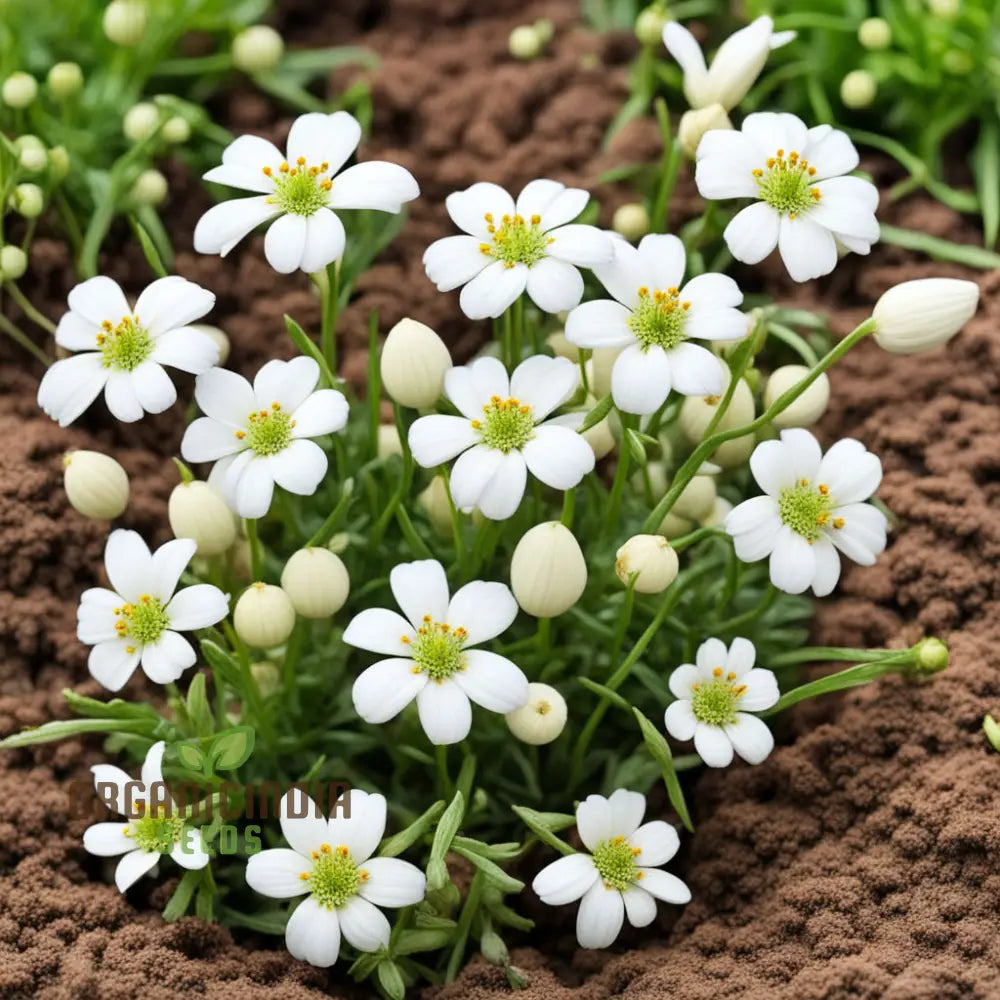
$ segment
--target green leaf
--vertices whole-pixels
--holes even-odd
[[[453,940],[456,924],[451,920],[451,928],[406,930],[401,933],[392,948],[394,956],[402,956],[415,953],[438,950],[447,946]]]
[[[556,832],[567,828],[575,824],[575,816],[567,814],[540,813],[523,806],[512,806],[513,811],[524,823],[541,841],[564,855],[568,855],[578,853],[572,847],[560,838],[556,836]]]
[[[195,891],[202,881],[202,869],[186,871],[163,911],[163,919],[167,922],[173,922],[186,914],[189,907]]]
[[[159,278],[166,277],[168,273],[159,253],[150,236],[134,214],[130,213],[128,217],[129,222],[139,242],[145,258],[151,269]]]
[[[406,989],[402,975],[398,966],[392,960],[382,960],[377,967],[377,978],[380,986],[390,1000],[404,1000]]]
[[[640,434],[631,428],[626,428],[624,432],[624,441],[629,452],[633,460],[640,466],[646,465],[646,452],[645,445]]]
[[[233,727],[219,734],[213,742],[210,752],[217,770],[233,770],[243,764],[250,756],[253,750],[255,739],[255,730],[250,726],[245,725]]]
[[[483,841],[467,837],[457,836],[453,842],[453,849],[460,847],[496,861],[509,860],[519,855],[523,847],[519,843],[513,842],[498,844],[489,844]]]
[[[995,246],[1000,226],[1000,139],[996,120],[991,119],[982,122],[979,138],[973,151],[971,159],[983,222],[985,247],[989,249]]]
[[[959,244],[923,233],[909,230],[882,222],[880,229],[880,241],[923,253],[934,259],[964,264],[970,267],[991,270],[1000,268],[1000,254],[975,245]]]
[[[156,731],[156,722],[137,719],[80,719],[50,722],[38,727],[32,727],[11,735],[0,742],[0,748],[11,749],[55,741],[78,735],[92,733],[131,733],[152,736]]]
[[[297,348],[306,356],[310,357],[318,363],[323,377],[328,387],[334,387],[338,384],[337,380],[331,372],[325,358],[317,346],[308,336],[299,324],[289,316],[285,314],[284,318],[287,330],[291,339]]]
[[[535,925],[534,921],[519,914],[504,904],[498,903],[490,906],[489,912],[496,923],[525,932],[532,930]]]
[[[187,713],[195,735],[201,737],[211,736],[214,730],[214,721],[212,712],[207,699],[205,674],[200,672],[194,676],[189,687],[186,702]]]
[[[661,769],[670,802],[684,825],[691,832],[695,832],[673,762],[672,754],[665,738],[638,709],[634,707],[633,711],[638,722],[647,747]]]
[[[61,691],[69,708],[77,714],[94,718],[115,719],[149,719],[157,722],[160,718],[152,707],[147,704],[137,704],[118,699],[105,702],[80,695],[68,688]]]
[[[508,874],[495,863],[479,854],[453,843],[452,849],[459,855],[472,863],[484,875],[488,882],[505,893],[517,893],[524,889],[524,883]]]
[[[607,700],[618,708],[628,712],[632,712],[632,707],[629,702],[616,692],[602,684],[581,676],[575,679],[585,688]]]
[[[451,849],[452,843],[459,830],[465,814],[465,805],[464,798],[461,792],[456,792],[455,796],[439,820],[431,848],[430,855],[431,862],[443,862],[446,854]]]
[[[393,836],[383,840],[377,853],[383,857],[396,857],[424,837],[444,810],[445,802],[441,800],[434,804],[406,828]]]
[[[613,406],[613,399],[610,392],[602,397],[592,409],[587,414],[583,422],[578,429],[578,433],[583,433],[595,426],[608,415]]]
[[[278,74],[288,70],[308,73],[312,75],[330,72],[334,69],[347,65],[354,65],[369,69],[377,69],[381,61],[371,50],[358,46],[341,46],[317,49],[304,49],[286,53],[277,69]]]
[[[242,683],[242,677],[239,665],[233,656],[216,643],[208,639],[202,639],[200,643],[201,650],[209,665],[216,674],[216,684],[220,678],[230,687],[239,690]]]

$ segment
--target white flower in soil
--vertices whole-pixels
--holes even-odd
[[[536,355],[521,363],[509,378],[503,364],[495,358],[481,358],[466,366],[452,368],[445,375],[444,393],[463,416],[435,414],[421,417],[410,426],[409,443],[415,461],[424,468],[436,467],[458,456],[451,474],[450,487],[455,506],[466,513],[477,507],[487,519],[504,520],[516,512],[524,493],[528,471],[545,484],[559,490],[573,489],[595,466],[595,455],[585,438],[558,418],[540,422],[568,400],[579,386],[579,369],[568,359]]]
[[[470,701],[490,711],[504,715],[526,704],[529,694],[528,679],[509,659],[489,651],[473,648],[498,636],[512,624],[519,608],[509,588],[500,582],[470,581],[450,597],[443,565],[433,559],[396,565],[390,573],[390,589],[405,617],[389,609],[368,609],[353,617],[342,638],[350,646],[387,656],[366,669],[355,681],[352,693],[355,709],[367,723],[387,723],[415,699],[421,725],[430,741],[438,746],[459,742],[469,734],[472,718]]]
[[[690,891],[683,881],[660,868],[676,854],[680,840],[675,829],[664,821],[642,822],[646,807],[645,796],[619,788],[608,798],[593,793],[578,805],[576,814],[578,834],[590,854],[577,853],[563,857],[544,868],[534,879],[532,888],[545,904],[561,906],[581,899],[576,926],[577,939],[583,948],[606,948],[615,941],[626,917],[635,928],[647,927],[656,917],[656,899],[681,905],[691,901]]]
[[[577,267],[593,267],[612,259],[612,238],[592,225],[570,224],[586,207],[590,195],[582,189],[569,188],[553,180],[539,179],[528,183],[515,202],[503,187],[483,181],[448,196],[445,203],[450,217],[466,235],[448,237],[432,243],[422,259],[428,276],[442,293],[463,286],[459,305],[471,320],[500,316],[525,290],[542,312],[557,313],[579,304],[585,284]]]
[[[677,740],[694,740],[696,751],[705,763],[712,767],[724,767],[732,762],[734,750],[746,763],[757,764],[763,762],[773,749],[773,737],[767,725],[756,716],[747,713],[766,710],[778,701],[780,694],[775,676],[771,671],[754,667],[755,647],[746,638],[735,638],[729,648],[719,639],[711,638],[700,644],[696,654],[696,664],[683,664],[673,671],[669,680],[670,690],[677,700],[669,705],[665,714],[665,726],[668,733]]]
[[[182,457],[189,462],[216,462],[208,480],[234,511],[244,518],[262,518],[270,507],[275,484],[292,493],[312,496],[328,469],[328,457],[313,439],[341,430],[347,422],[348,404],[342,393],[331,388],[313,391],[321,372],[314,359],[302,357],[287,361],[272,360],[258,371],[252,385],[237,373],[215,368],[196,379],[195,398],[206,416],[196,419],[186,430],[181,446]]]
[[[373,952],[389,945],[390,923],[378,907],[396,908],[416,904],[425,897],[425,876],[416,866],[395,858],[372,857],[383,836],[386,823],[386,798],[355,789],[348,792],[349,815],[341,802],[327,821],[311,799],[300,790],[287,793],[281,801],[281,830],[290,847],[264,850],[248,858],[246,883],[259,894],[278,899],[306,896],[290,915],[285,932],[286,946],[292,956],[318,967],[332,967],[339,955],[342,938],[360,952]]]
[[[667,49],[682,68],[684,93],[691,107],[697,109],[719,103],[727,112],[738,105],[757,79],[771,51],[795,39],[795,31],[773,32],[773,20],[767,16],[761,16],[726,39],[717,51],[710,68],[706,66],[704,55],[697,41],[690,31],[677,22],[671,21],[664,26],[662,37]]]
[[[68,295],[69,312],[62,317],[57,327],[56,344],[77,354],[55,362],[44,375],[38,390],[38,405],[63,427],[73,423],[91,404],[103,389],[108,410],[121,422],[135,422],[146,413],[161,413],[174,403],[178,394],[164,366],[198,375],[217,364],[220,351],[212,339],[189,324],[208,313],[216,302],[214,294],[179,276],[162,277],[149,285],[131,307],[118,283],[100,275],[75,286]]]
[[[420,194],[415,178],[402,166],[382,161],[363,162],[337,173],[359,145],[362,127],[353,116],[341,110],[331,114],[307,113],[294,120],[286,144],[287,156],[268,140],[253,135],[240,136],[223,151],[221,165],[206,172],[204,179],[247,191],[258,192],[257,196],[224,202],[209,209],[196,225],[193,244],[198,252],[225,255],[259,224],[274,221],[266,233],[264,251],[269,264],[280,273],[319,271],[342,256],[346,239],[344,227],[334,209],[371,209],[395,213]]]
[[[186,825],[163,780],[162,765],[165,743],[161,741],[150,747],[141,769],[141,779],[134,779],[117,766],[104,764],[91,767],[99,797],[108,802],[107,786],[113,786],[113,812],[126,819],[93,824],[83,832],[83,846],[89,853],[103,857],[122,856],[115,870],[115,883],[122,894],[158,863],[163,855],[168,855],[183,868],[191,870],[203,869],[209,862],[209,855],[202,849],[200,831]]]
[[[705,134],[697,150],[696,184],[702,196],[709,199],[752,198],[756,202],[738,212],[723,232],[727,246],[735,258],[747,264],[759,263],[777,247],[791,279],[801,282],[832,272],[838,260],[838,246],[866,256],[880,235],[875,213],[880,198],[874,185],[858,177],[844,176],[858,166],[859,156],[848,136],[826,124],[809,128],[793,114],[768,112],[748,115],[740,131],[714,130]]]
[[[595,273],[614,298],[587,302],[570,311],[565,327],[566,339],[581,347],[622,349],[612,368],[611,389],[616,406],[627,413],[652,414],[663,404],[672,389],[685,396],[720,396],[725,387],[724,368],[713,353],[691,340],[739,340],[747,334],[748,317],[737,309],[744,297],[732,277],[706,272],[682,284],[686,261],[683,243],[673,235],[648,235],[635,248],[624,241],[615,241],[614,261],[594,268]]]
[[[105,569],[112,588],[89,588],[80,597],[77,634],[80,641],[93,647],[87,660],[91,675],[108,690],[117,691],[127,682],[139,664],[149,679],[160,685],[175,681],[196,662],[196,651],[179,632],[199,630],[218,623],[228,612],[228,596],[213,585],[201,584],[177,590],[179,578],[196,551],[196,542],[190,539],[174,539],[152,552],[135,531],[117,530],[110,534],[105,548]]]
[[[749,563],[770,556],[769,570],[771,582],[786,593],[799,594],[811,586],[816,596],[825,596],[833,591],[840,575],[840,552],[861,565],[871,566],[886,546],[887,521],[881,510],[866,502],[878,488],[882,475],[881,461],[856,439],[842,439],[823,454],[815,437],[805,429],[783,429],[780,439],[759,443],[749,459],[754,478],[765,494],[740,503],[725,517],[724,528],[732,536],[737,557]]]

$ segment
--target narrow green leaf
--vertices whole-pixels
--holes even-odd
[[[80,695],[68,688],[61,691],[69,708],[77,714],[94,718],[117,719],[149,719],[158,721],[159,717],[153,708],[146,704],[137,704],[118,699],[105,702]]]
[[[627,712],[632,712],[632,705],[618,693],[607,687],[586,677],[577,677],[576,680],[584,687],[590,691],[606,699],[616,707]]]
[[[556,835],[556,832],[567,828],[575,824],[575,816],[567,814],[540,813],[526,807],[518,806],[512,806],[513,811],[524,823],[541,841],[564,855],[568,855],[578,853],[572,847]]]
[[[578,433],[583,433],[595,426],[608,415],[613,406],[613,399],[610,392],[602,397],[592,409],[587,414],[583,422],[578,429]]]
[[[624,440],[627,448],[633,460],[637,465],[642,466],[646,465],[646,453],[645,446],[639,434],[633,428],[626,428],[624,432]]]
[[[505,893],[518,893],[524,888],[524,883],[508,874],[491,860],[463,847],[453,844],[452,849],[459,855],[472,863],[478,870],[482,872],[487,881]]]
[[[168,273],[159,253],[150,236],[134,214],[130,214],[127,218],[139,242],[145,258],[151,269],[159,278],[166,277]]]
[[[439,820],[430,852],[431,861],[443,862],[446,854],[451,848],[452,843],[459,830],[465,814],[465,801],[461,792],[457,792]]]
[[[460,847],[496,861],[509,860],[517,856],[522,851],[522,845],[515,842],[510,842],[499,844],[489,844],[483,841],[472,838],[457,836],[452,843],[454,848]]]
[[[354,65],[369,69],[377,69],[380,61],[376,54],[370,50],[359,46],[341,46],[316,49],[302,49],[285,54],[277,70],[279,74],[284,71],[305,72],[312,74],[328,73],[336,68],[347,65]]]
[[[220,678],[232,688],[239,689],[242,683],[242,677],[239,665],[235,659],[229,653],[216,643],[208,639],[202,639],[200,643],[201,650],[209,665],[216,674],[216,684]]]
[[[984,242],[987,249],[991,249],[995,246],[1000,226],[1000,137],[995,119],[987,119],[981,124],[979,138],[973,152],[971,159],[983,222],[984,234]]]
[[[9,736],[0,742],[0,748],[17,748],[60,740],[76,735],[92,733],[130,733],[151,736],[157,731],[155,721],[136,719],[80,719],[53,721],[38,727],[29,728]]]
[[[297,348],[306,356],[310,357],[319,364],[323,379],[328,387],[334,387],[338,384],[319,348],[308,336],[302,328],[292,317],[285,315],[284,319],[289,336]]]
[[[404,1000],[406,989],[402,974],[398,966],[390,960],[382,960],[377,967],[377,978],[380,986],[390,1000]]]
[[[691,832],[695,832],[686,803],[674,765],[671,751],[665,738],[647,718],[635,707],[633,711],[640,727],[646,746],[661,769],[670,802],[684,825]]]
[[[163,911],[163,919],[167,922],[173,922],[186,914],[196,890],[202,880],[202,871],[199,869],[186,871]]]
[[[1000,254],[975,245],[959,244],[926,234],[883,223],[880,229],[880,241],[923,253],[934,259],[950,261],[985,270],[992,270],[1000,268]]]
[[[189,687],[186,702],[187,713],[195,736],[202,737],[211,736],[214,730],[214,723],[212,711],[207,699],[205,674],[199,672],[194,677]]]
[[[377,853],[383,857],[396,857],[405,851],[427,834],[435,822],[445,809],[445,802],[441,800],[434,804],[406,828],[393,836],[383,840]]]
[[[437,950],[445,947],[453,940],[455,924],[452,920],[450,929],[419,929],[402,931],[392,949],[393,956],[402,956],[422,952]]]

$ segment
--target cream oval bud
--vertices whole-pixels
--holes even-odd
[[[249,583],[253,578],[251,546],[246,538],[238,537],[226,554],[226,563],[229,570],[238,581]]]
[[[150,137],[160,124],[160,112],[156,105],[150,102],[141,102],[132,106],[123,117],[123,133],[131,142],[140,142]]]
[[[346,603],[350,588],[349,574],[343,562],[337,555],[325,548],[309,547],[296,551],[285,565],[281,578],[281,587],[288,596],[297,614],[308,619],[330,618]]]
[[[395,455],[403,455],[403,450],[396,425],[388,424],[379,424],[377,435],[377,458],[385,459]]]
[[[8,244],[0,248],[0,278],[8,280],[17,280],[23,276],[27,268],[28,259],[26,253],[19,247]]]
[[[826,411],[829,402],[830,392],[829,379],[825,371],[788,407],[773,419],[774,425],[780,428],[795,427],[808,427],[816,423]],[[765,408],[769,408],[779,397],[809,374],[810,368],[797,364],[790,364],[776,369],[767,380],[763,398]]]
[[[557,521],[549,521],[535,526],[527,531],[518,542],[511,559],[511,588],[520,607],[527,613],[539,618],[551,618],[563,613],[575,604],[582,595],[587,583],[587,567],[581,548],[570,530]]]
[[[580,349],[575,345],[568,341],[564,332],[560,330],[551,334],[546,338],[546,342],[556,357],[564,357],[576,363],[579,362]]]
[[[875,77],[867,70],[857,69],[846,74],[841,83],[840,90],[840,96],[843,104],[848,108],[857,109],[867,107],[874,102],[877,92],[877,83]]]
[[[649,46],[658,46],[661,42],[664,27],[668,20],[667,15],[661,10],[654,7],[648,7],[640,12],[637,17],[634,28],[635,36],[642,45]]]
[[[614,364],[623,349],[622,348],[597,348],[592,351],[589,363],[590,384],[591,390],[597,398],[607,395],[611,390],[611,375]]]
[[[543,683],[533,682],[528,684],[528,701],[522,706],[505,715],[505,721],[512,734],[523,743],[538,746],[553,742],[564,730],[568,714],[565,699],[555,688]]]
[[[181,144],[185,142],[190,138],[191,132],[190,126],[186,119],[178,115],[168,119],[164,124],[161,133],[165,141],[175,145]]]
[[[165,176],[158,170],[151,168],[140,173],[133,186],[131,193],[133,198],[141,204],[150,205],[158,205],[164,201],[168,192],[168,184]]]
[[[128,505],[130,493],[129,479],[123,467],[114,459],[104,454],[92,451],[79,450],[67,453],[64,457],[64,487],[70,504],[81,514],[94,520],[111,520],[121,515]]]
[[[640,203],[626,203],[615,210],[612,220],[612,229],[631,242],[637,241],[647,234],[650,228],[650,222],[649,215],[644,205]]]
[[[876,325],[874,337],[879,346],[891,354],[913,354],[946,344],[976,312],[980,294],[978,285],[971,281],[947,278],[927,278],[906,281],[887,290],[876,303],[872,315]]]
[[[219,367],[224,366],[230,355],[230,340],[224,331],[219,327],[209,324],[196,323],[189,326],[209,337],[217,344],[219,351],[219,357],[216,363]]]
[[[685,487],[673,505],[673,511],[680,517],[692,521],[698,521],[710,515],[716,499],[716,487],[714,477],[710,475],[695,475]]]
[[[891,26],[885,19],[878,17],[866,18],[858,27],[858,39],[863,48],[874,51],[888,48],[892,40]]]
[[[708,516],[702,519],[701,524],[705,527],[721,527],[729,513],[733,508],[733,504],[723,497],[717,496],[711,512]]]
[[[688,110],[682,115],[678,128],[678,136],[682,151],[690,159],[694,160],[699,145],[705,133],[715,130],[732,130],[733,126],[724,107],[717,102],[702,108]]]
[[[21,150],[18,159],[19,165],[26,171],[32,173],[38,173],[44,170],[48,164],[48,157],[44,147],[31,146]]]
[[[76,95],[83,87],[84,80],[81,67],[76,62],[60,62],[53,65],[47,74],[46,81],[49,92],[55,101],[64,101]]]
[[[268,661],[260,661],[251,664],[250,672],[262,697],[267,698],[278,692],[281,687],[281,673],[276,665]]]
[[[417,409],[433,407],[442,393],[445,373],[453,366],[448,349],[437,333],[424,324],[409,318],[403,318],[391,329],[383,346],[380,361],[380,369],[383,386],[391,398],[401,405]]]
[[[622,583],[627,585],[633,574],[637,574],[634,585],[636,592],[646,594],[662,593],[676,579],[679,568],[678,555],[663,535],[640,534],[634,536],[618,549],[616,554],[615,571]]]
[[[112,0],[105,10],[103,17],[102,24],[106,36],[114,43],[123,46],[133,46],[139,43],[144,37],[148,19],[148,11],[145,3],[140,0]]]
[[[231,52],[234,66],[245,73],[266,72],[275,69],[284,54],[284,42],[281,35],[274,29],[265,25],[254,25],[238,33],[233,40]]]
[[[681,428],[690,443],[695,445],[701,441],[709,424],[714,417],[721,397],[705,397],[689,396],[684,399],[679,418]],[[719,423],[717,430],[729,430],[741,427],[751,422],[755,416],[753,393],[745,379],[741,379],[737,384],[728,408]],[[731,468],[740,465],[748,458],[754,447],[754,435],[749,434],[723,443],[710,459],[724,468]],[[730,377],[728,367],[721,362],[724,368],[727,385]]]
[[[520,25],[511,31],[508,40],[508,50],[513,57],[520,60],[531,60],[541,54],[544,44],[542,38],[534,25]]]
[[[246,589],[237,601],[233,615],[234,627],[240,639],[249,646],[262,649],[269,649],[280,645],[288,639],[294,627],[296,618],[295,610],[290,598],[281,587],[255,582]]]
[[[662,520],[656,532],[670,540],[676,539],[693,531],[695,527],[695,523],[678,515],[671,511]]]
[[[27,107],[35,100],[38,90],[38,84],[34,77],[27,73],[18,70],[7,77],[0,88],[0,97],[5,105],[12,108],[19,109]]]
[[[446,484],[442,475],[436,475],[430,483],[418,496],[418,502],[425,511],[432,526],[439,535],[446,536],[452,533],[451,509]]]
[[[50,177],[57,182],[62,180],[68,175],[70,162],[68,152],[62,145],[49,148],[48,154],[50,169]]]
[[[40,186],[30,183],[23,183],[16,186],[8,201],[9,206],[25,218],[32,219],[40,215],[44,208],[44,194]]]
[[[173,489],[168,500],[168,519],[175,538],[190,538],[196,542],[198,556],[213,556],[225,552],[232,547],[236,540],[237,532],[236,520],[232,512],[220,495],[207,482],[194,480],[189,482],[182,482]]]

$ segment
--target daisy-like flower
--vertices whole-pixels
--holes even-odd
[[[583,189],[568,188],[554,180],[540,179],[528,183],[515,202],[507,191],[493,183],[480,182],[448,196],[445,203],[450,217],[466,235],[443,238],[429,245],[422,260],[429,278],[442,293],[461,286],[460,307],[471,320],[499,316],[525,291],[541,310],[552,314],[578,305],[585,285],[577,267],[591,267],[611,260],[613,243],[610,237],[592,225],[568,224],[580,215],[590,198]]]
[[[164,366],[195,374],[206,372],[218,362],[219,348],[209,336],[188,325],[208,313],[215,303],[214,294],[179,276],[161,278],[148,285],[132,307],[117,282],[100,275],[75,286],[68,295],[69,310],[58,323],[56,343],[76,356],[56,361],[44,375],[38,390],[38,403],[42,410],[62,426],[68,426],[89,407],[103,389],[108,410],[121,422],[135,422],[148,413],[160,413],[173,404],[178,394]]]
[[[846,174],[858,167],[859,155],[847,135],[825,124],[809,128],[796,116],[785,113],[757,113],[747,116],[740,131],[714,130],[705,134],[697,150],[696,184],[702,196],[709,199],[752,198],[756,202],[738,212],[723,233],[733,257],[747,264],[759,263],[777,247],[791,279],[801,282],[832,272],[838,259],[838,246],[866,256],[880,235],[875,215],[879,192],[870,182]]]
[[[149,749],[141,769],[141,779],[134,779],[117,766],[104,764],[91,767],[99,797],[106,802],[113,797],[114,808],[110,811],[126,819],[93,824],[83,832],[83,846],[89,853],[103,857],[122,856],[115,870],[115,883],[122,894],[158,863],[163,855],[169,855],[180,867],[191,870],[203,869],[210,861],[202,846],[199,830],[186,825],[163,780],[162,765],[165,743],[160,740]],[[113,796],[108,796],[109,785],[113,790]]]
[[[294,120],[287,141],[287,156],[268,140],[253,135],[240,136],[223,151],[222,164],[203,175],[206,180],[260,194],[215,205],[199,220],[193,236],[196,251],[225,256],[257,225],[275,220],[266,233],[264,251],[269,264],[279,273],[319,271],[342,256],[346,241],[344,226],[333,209],[372,209],[395,213],[420,194],[415,178],[402,166],[382,161],[363,162],[337,173],[359,145],[362,127],[350,113],[339,111],[332,114],[307,113]]]
[[[373,857],[386,829],[386,798],[355,789],[348,792],[347,810],[340,801],[327,821],[310,797],[298,789],[282,797],[280,827],[290,847],[264,850],[249,857],[246,872],[248,886],[265,896],[282,899],[307,895],[290,916],[285,930],[286,946],[292,956],[318,967],[331,967],[338,958],[342,939],[361,952],[373,952],[389,944],[390,924],[378,907],[396,908],[416,904],[425,897],[425,876],[416,866],[396,858]]]
[[[216,462],[207,482],[217,489],[232,509],[245,518],[263,517],[270,507],[275,484],[292,493],[309,496],[315,492],[328,467],[327,455],[312,439],[341,430],[347,421],[348,405],[342,393],[333,389],[313,390],[320,377],[319,365],[311,358],[300,357],[289,361],[271,360],[260,369],[252,385],[240,375],[224,369],[213,369],[196,379],[195,398],[206,416],[194,420],[186,430],[181,446],[182,457],[189,462]]]
[[[673,235],[647,235],[636,248],[622,240],[615,240],[615,255],[612,263],[595,267],[595,273],[614,298],[587,302],[572,310],[567,319],[564,333],[569,341],[584,348],[624,348],[613,363],[611,389],[616,406],[625,412],[647,415],[657,411],[673,389],[683,395],[708,396],[721,394],[725,387],[724,370],[715,354],[690,340],[739,340],[747,334],[748,318],[737,309],[744,297],[732,277],[706,272],[682,284],[686,261],[683,243]]]
[[[712,767],[724,767],[732,762],[734,750],[747,763],[758,764],[764,761],[774,747],[773,737],[767,725],[756,716],[747,713],[769,709],[778,701],[780,694],[775,676],[771,671],[755,667],[755,646],[746,638],[735,638],[729,648],[718,638],[710,638],[701,644],[696,653],[696,664],[682,664],[669,677],[670,690],[677,700],[669,705],[665,714],[665,726],[668,733],[677,740],[694,740],[696,751],[705,763]]]
[[[579,804],[576,814],[578,832],[583,843],[591,853],[577,853],[563,857],[544,868],[533,881],[532,888],[545,904],[564,905],[581,899],[576,928],[579,944],[585,948],[604,948],[610,946],[618,936],[626,916],[633,927],[647,927],[656,917],[656,899],[681,905],[691,901],[690,891],[683,881],[660,868],[676,854],[680,840],[675,829],[664,821],[642,822],[646,807],[645,797],[639,793],[618,788],[609,798],[593,794]]]
[[[366,722],[378,724],[391,720],[416,698],[420,722],[428,738],[437,746],[460,742],[471,731],[471,701],[490,711],[505,714],[526,704],[529,695],[528,680],[515,663],[495,653],[472,648],[505,632],[517,616],[518,606],[509,588],[500,582],[473,581],[460,588],[451,598],[443,566],[433,559],[396,565],[390,573],[390,588],[405,618],[390,609],[368,609],[353,617],[342,638],[348,645],[390,657],[374,663],[357,678],[352,693],[355,709]]]
[[[887,517],[873,505],[864,502],[878,489],[882,475],[881,461],[856,439],[842,439],[823,455],[817,439],[806,429],[783,429],[780,439],[760,443],[750,457],[751,472],[765,494],[742,502],[727,515],[723,527],[732,536],[737,557],[749,563],[770,556],[769,571],[772,584],[787,593],[800,594],[811,586],[816,596],[825,596],[834,589],[841,573],[839,551],[861,565],[871,566],[886,546]]]
[[[91,675],[108,690],[117,691],[127,682],[139,664],[149,679],[162,685],[176,680],[197,661],[195,650],[179,633],[204,628],[219,622],[228,613],[228,596],[213,585],[201,584],[176,590],[181,575],[198,548],[194,539],[176,539],[151,552],[137,532],[119,529],[110,534],[105,548],[105,567],[112,589],[92,588],[83,592],[78,610],[78,639],[92,647],[88,662]]]
[[[773,32],[773,20],[767,16],[761,16],[726,39],[718,50],[710,68],[706,67],[705,58],[697,41],[690,31],[675,21],[668,22],[663,28],[663,39],[665,46],[683,70],[683,87],[685,96],[692,108],[698,109],[719,103],[727,112],[738,105],[757,79],[771,51],[795,39],[795,31]]]
[[[467,366],[451,368],[445,375],[444,393],[463,416],[433,414],[419,418],[409,429],[409,443],[415,462],[428,469],[458,457],[451,474],[450,485],[454,504],[466,513],[477,507],[487,519],[504,520],[515,512],[523,497],[528,470],[543,483],[561,491],[573,488],[595,466],[595,454],[583,436],[557,419],[539,423],[573,395],[579,384],[579,369],[568,359],[535,355],[519,365],[509,379],[503,364],[495,358],[480,358]]]

